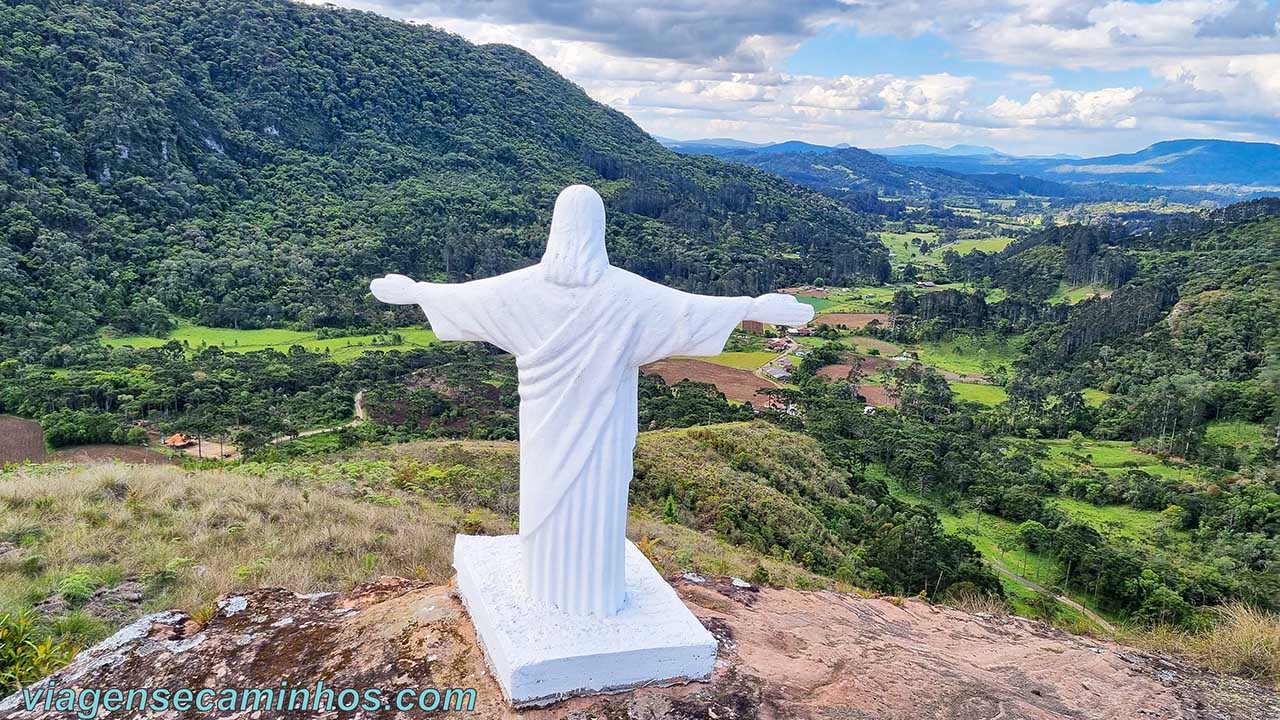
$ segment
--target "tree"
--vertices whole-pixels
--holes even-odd
[[[1027,520],[1017,527],[1017,541],[1029,550],[1038,552],[1048,548],[1054,537],[1053,533],[1037,520]]]

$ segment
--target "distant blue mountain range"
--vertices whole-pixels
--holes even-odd
[[[872,152],[886,156],[917,155],[982,156],[1003,154],[994,148],[987,146],[980,146],[959,144],[944,148],[938,146],[919,144],[913,144],[878,148],[868,148]]]
[[[887,157],[895,164],[914,167],[935,168],[968,175],[996,173],[1031,177],[1062,183],[1104,183],[1176,188],[1209,188],[1247,195],[1280,193],[1280,145],[1208,139],[1184,139],[1156,143],[1138,152],[1096,157],[1082,157],[1064,154],[1048,156],[1018,156],[1006,154],[988,146],[956,145],[946,148],[929,145],[908,145],[874,149],[869,152]],[[796,141],[768,144],[758,144],[719,138],[685,141],[663,140],[664,144],[678,152],[715,155],[743,162],[748,155],[804,154],[817,155],[839,151],[849,146],[828,146]],[[764,162],[749,162],[763,167]]]
[[[926,154],[897,156],[893,161],[906,165],[943,168],[959,172],[1010,172],[1066,182],[1105,182],[1172,187],[1185,187],[1225,185],[1280,190],[1280,145],[1219,140],[1183,139],[1156,143],[1138,152],[1088,158],[1028,158],[1008,156],[960,156],[950,157]]]

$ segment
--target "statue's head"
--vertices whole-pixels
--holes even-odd
[[[605,214],[602,200],[596,191],[585,185],[574,185],[562,190],[555,204],[548,243],[541,262],[545,277],[555,284],[567,286],[586,286],[595,283],[608,267],[609,262],[605,244]]]

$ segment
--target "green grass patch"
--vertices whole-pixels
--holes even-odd
[[[1163,516],[1158,511],[1136,509],[1127,505],[1097,506],[1084,501],[1068,498],[1059,497],[1052,500],[1052,504],[1076,521],[1088,524],[1105,535],[1117,538],[1122,538],[1149,548],[1186,553],[1191,551],[1189,534],[1185,531],[1172,529],[1165,524]]]
[[[964,334],[945,341],[920,344],[908,347],[908,351],[916,353],[922,363],[944,370],[960,374],[981,375],[986,364],[1009,367],[1021,351],[1022,337],[1000,338],[993,335],[982,335]]]
[[[943,266],[942,258],[947,251],[955,251],[961,255],[980,250],[988,253],[1001,251],[1012,242],[1014,238],[1005,236],[964,238],[940,247],[935,247],[927,253],[920,253],[920,243],[928,241],[931,245],[938,243],[941,237],[939,232],[930,230],[906,232],[887,231],[879,233],[880,240],[891,252],[891,264],[896,267],[900,267],[911,264],[921,267],[939,268]]]
[[[177,341],[194,351],[204,347],[218,347],[229,352],[245,352],[268,349],[285,352],[294,345],[316,352],[326,352],[338,361],[347,361],[369,351],[408,350],[425,346],[438,341],[431,329],[415,326],[398,328],[381,335],[372,334],[320,339],[315,331],[301,331],[285,329],[251,329],[215,328],[183,323],[178,326],[168,338],[145,336],[103,337],[101,342],[114,347],[131,346],[137,348],[159,347],[171,341]],[[400,335],[400,341],[393,344],[386,342],[391,331]]]
[[[1069,456],[1073,454],[1084,456],[1088,465],[1112,475],[1122,473],[1129,469],[1139,469],[1147,473],[1174,480],[1198,480],[1202,468],[1188,463],[1165,461],[1157,456],[1136,451],[1130,441],[1117,441],[1087,440],[1078,449],[1066,440],[1047,440],[1041,441],[1049,450],[1049,466],[1067,470],[1077,466],[1076,461]]]
[[[1082,392],[1082,396],[1087,406],[1094,407],[1099,407],[1110,397],[1110,393],[1100,390],[1092,388],[1085,388]]]
[[[927,232],[880,232],[880,241],[891,251],[890,262],[895,267],[901,267],[910,263],[919,266],[941,267],[941,260],[926,254],[921,254],[919,244],[915,241],[935,243],[940,235],[935,231]]]
[[[1007,393],[1003,387],[988,384],[953,382],[949,384],[958,398],[962,400],[980,403],[989,406],[996,405],[1007,400]]]
[[[855,350],[857,353],[870,356],[873,349],[879,351],[879,358],[890,358],[902,353],[902,348],[895,344],[874,338],[858,336],[852,336],[841,340],[843,344]]]
[[[992,253],[1001,251],[1013,241],[1012,237],[999,236],[971,239],[962,239],[931,251],[928,256],[940,263],[944,254],[949,251],[954,251],[961,255],[965,255],[971,252],[978,251]]]
[[[1204,436],[1205,442],[1212,445],[1222,446],[1245,450],[1251,452],[1261,451],[1269,447],[1273,430],[1266,425],[1237,420],[1215,420],[1207,424]]]
[[[1100,285],[1088,285],[1076,287],[1071,287],[1062,282],[1055,293],[1048,298],[1049,302],[1065,302],[1069,304],[1074,304],[1096,295],[1107,297],[1113,291]]]
[[[827,304],[820,306],[814,305],[816,310],[822,312],[883,312],[891,302],[895,292],[905,286],[882,286],[880,287],[853,287],[844,292],[829,293],[827,297],[819,299],[809,298],[796,298],[803,302],[808,302],[812,300],[821,300]]]
[[[1051,463],[1059,467],[1072,467],[1076,463],[1068,456],[1074,454],[1084,456],[1093,467],[1106,469],[1110,468],[1145,467],[1164,464],[1162,460],[1155,456],[1136,451],[1132,442],[1113,440],[1087,440],[1077,447],[1067,440],[1046,440],[1041,443],[1048,447]]]
[[[797,300],[802,303],[807,304],[814,308],[815,312],[821,312],[837,304],[826,298],[822,298],[803,296],[796,296]]]
[[[762,351],[752,352],[726,352],[716,356],[689,358],[713,363],[735,368],[755,371],[771,360],[777,357],[778,353]]]

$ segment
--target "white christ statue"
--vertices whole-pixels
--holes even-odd
[[[395,274],[371,281],[372,294],[385,303],[420,305],[440,340],[486,341],[516,356],[519,390],[520,483],[519,532],[525,588],[534,599],[576,615],[608,617],[623,607],[625,592],[624,564],[628,493],[637,433],[638,368],[671,355],[711,356],[720,353],[733,328],[745,319],[785,326],[803,325],[813,317],[813,308],[784,293],[756,297],[710,297],[673,290],[609,264],[605,243],[605,214],[601,198],[590,186],[574,185],[561,192],[556,202],[546,249],[540,263],[499,276],[457,284],[425,283]]]

